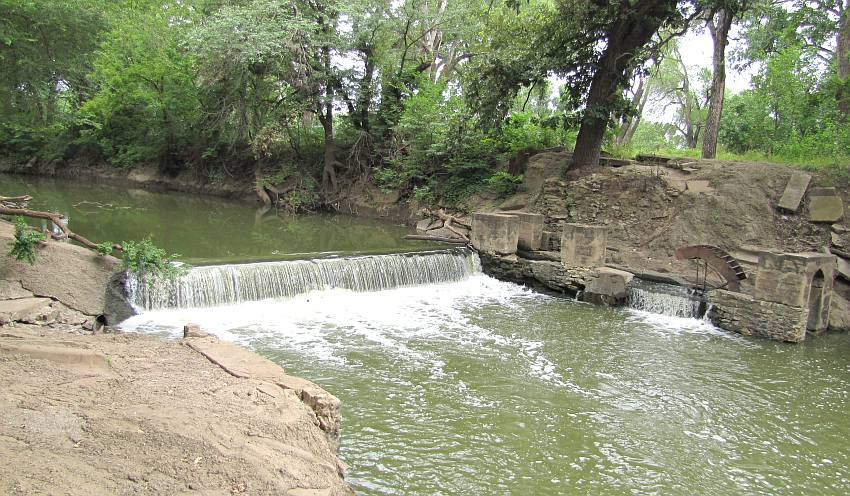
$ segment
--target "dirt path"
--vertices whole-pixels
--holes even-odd
[[[342,479],[340,465],[329,440],[319,428],[314,414],[293,392],[264,381],[234,377],[185,345],[132,334],[101,335],[61,333],[37,327],[0,327],[0,460],[0,494],[55,494],[78,495],[125,494],[200,494],[353,495]]]

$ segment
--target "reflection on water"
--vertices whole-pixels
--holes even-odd
[[[150,235],[158,245],[173,253],[182,254],[184,260],[193,264],[289,259],[319,256],[389,253],[436,248],[433,244],[401,239],[411,231],[404,227],[382,222],[348,216],[318,215],[292,216],[278,213],[274,210],[264,211],[249,203],[175,192],[159,193],[107,184],[95,184],[24,176],[0,175],[0,190],[5,197],[28,193],[35,198],[29,205],[34,209],[58,211],[68,217],[70,228],[95,242],[133,240]]]
[[[344,413],[342,457],[351,467],[348,477],[359,494],[447,495],[674,494],[845,494],[850,486],[850,407],[850,335],[826,335],[801,345],[789,345],[731,335],[698,320],[665,317],[634,311],[613,311],[537,294],[478,274],[460,282],[366,293],[337,290],[310,293],[284,301],[271,300],[198,310],[167,310],[142,314],[123,324],[126,329],[177,337],[183,324],[192,320],[223,338],[251,346],[294,373],[315,380],[343,400]]]

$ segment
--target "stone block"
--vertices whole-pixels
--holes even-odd
[[[804,253],[784,254],[761,252],[756,270],[756,278],[753,295],[756,299],[774,302],[796,307],[807,307],[809,292],[813,278],[818,271],[822,272],[823,279],[828,282],[830,292],[836,264],[834,255],[819,253]]]
[[[605,226],[599,226],[576,224],[565,224],[561,240],[561,261],[566,266],[598,266],[604,264],[607,244],[607,230]]]
[[[710,186],[709,181],[705,180],[692,180],[686,182],[687,186],[687,190],[693,193],[711,193],[715,190]]]
[[[485,252],[503,254],[515,254],[518,246],[520,221],[518,217],[514,215],[493,213],[474,213],[472,221],[471,243],[475,249]]]
[[[811,175],[800,172],[795,172],[790,178],[780,199],[778,204],[778,208],[792,212],[796,212],[799,208],[801,202],[811,180]]]
[[[627,297],[627,287],[634,276],[632,273],[608,267],[601,267],[596,270],[596,276],[589,279],[585,288],[584,300],[592,303],[616,306],[623,304]]]
[[[832,196],[824,195],[810,196],[808,208],[809,212],[809,220],[813,222],[827,222],[832,223],[841,220],[844,216],[844,206],[842,198],[836,195]]]
[[[513,212],[503,212],[507,215],[512,215],[518,217],[519,221],[519,225],[518,248],[525,250],[540,250],[541,248],[544,220],[544,216],[541,214],[518,211]]]

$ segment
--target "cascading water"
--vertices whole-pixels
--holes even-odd
[[[369,292],[418,285],[459,281],[481,271],[480,261],[476,253],[464,248],[440,251],[343,258],[194,267],[187,274],[173,281],[157,281],[152,284],[131,276],[128,281],[128,292],[133,303],[144,310],[176,308],[208,307],[275,298],[289,298],[313,291],[329,289],[345,289],[357,292]]]
[[[706,311],[705,303],[694,289],[674,285],[655,283],[636,279],[628,286],[628,297],[627,304],[630,308],[647,312],[675,317],[694,318],[702,318]]]

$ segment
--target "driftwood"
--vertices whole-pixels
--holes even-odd
[[[456,244],[466,244],[469,242],[463,239],[429,235],[406,235],[403,239],[414,240],[420,240],[442,242]]]
[[[98,245],[84,237],[75,233],[65,225],[63,216],[57,213],[41,211],[31,210],[24,208],[11,208],[4,206],[0,206],[0,215],[20,216],[25,217],[49,220],[61,230],[63,234],[59,235],[52,233],[49,235],[54,239],[71,239],[90,249],[94,250],[98,250]],[[118,244],[113,244],[112,248],[121,252],[122,246]]]
[[[426,209],[422,209],[423,214],[436,218],[442,221],[442,226],[436,228],[442,227],[447,229],[459,237],[463,241],[468,243],[469,239],[467,235],[463,233],[452,225],[455,224],[467,229],[471,229],[470,224],[460,220],[456,217],[447,213],[442,209],[440,209],[433,211]]]
[[[33,198],[28,195],[20,195],[22,196],[8,197],[4,197],[0,196],[0,207],[9,208],[26,208],[26,204]]]

